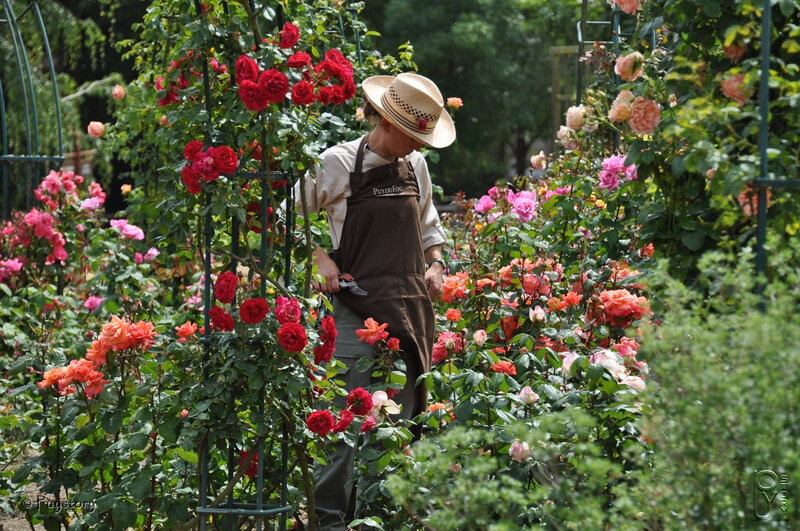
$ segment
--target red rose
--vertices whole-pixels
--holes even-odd
[[[345,431],[350,425],[354,417],[353,413],[346,409],[341,411],[339,420],[335,424],[332,429],[332,433],[339,433]]]
[[[315,99],[315,96],[313,86],[308,81],[298,81],[292,88],[291,94],[293,102],[297,105],[307,105],[313,103]]]
[[[215,180],[219,177],[220,173],[216,168],[214,164],[214,159],[206,153],[206,154],[200,158],[197,159],[193,164],[193,169],[198,173],[199,177],[208,182]]]
[[[343,104],[346,100],[344,93],[344,91],[342,87],[338,85],[333,85],[331,88],[331,99],[334,104]]]
[[[232,317],[219,306],[214,306],[209,311],[209,315],[215,328],[221,331],[232,331],[234,328],[234,322]]]
[[[265,91],[268,102],[273,103],[278,103],[284,100],[289,89],[289,81],[285,74],[275,69],[270,69],[261,73],[258,84],[261,89]]]
[[[250,463],[248,467],[245,472],[249,477],[254,477],[257,475],[258,467],[258,459],[260,455],[256,454]],[[246,451],[240,451],[240,455],[241,459],[239,465],[240,469],[244,463],[249,457],[250,453]]]
[[[319,89],[317,95],[317,99],[321,104],[326,105],[332,102],[333,96],[331,87],[324,86]]]
[[[301,319],[302,314],[298,299],[288,299],[285,297],[278,297],[276,300],[276,306],[274,311],[277,319],[281,324],[292,323],[299,323]]]
[[[336,63],[327,59],[325,59],[316,65],[315,70],[317,73],[327,79],[331,77],[336,77],[338,78],[341,72],[340,66]]]
[[[243,80],[239,86],[239,96],[247,109],[253,111],[260,111],[267,107],[270,101],[267,93],[261,85],[249,80]]]
[[[329,343],[324,343],[314,348],[314,364],[320,365],[324,363],[327,363],[331,360],[333,352],[335,351],[333,344]]]
[[[235,291],[238,284],[238,277],[235,273],[228,271],[229,272],[224,272],[219,275],[215,284],[214,293],[217,300],[222,303],[229,303],[233,301],[235,295]]]
[[[193,160],[197,154],[203,150],[203,143],[197,140],[192,140],[186,144],[184,151],[184,158],[187,160]]]
[[[237,60],[235,64],[235,75],[237,82],[241,85],[243,81],[248,80],[254,82],[256,82],[260,73],[260,70],[256,62],[251,58],[245,55],[241,55]]]
[[[354,70],[352,65],[348,59],[337,49],[331,49],[326,52],[325,56],[325,60],[336,65],[337,70],[334,74],[332,71],[331,75],[335,75],[343,83],[350,81],[352,82]]]
[[[186,186],[189,192],[193,194],[198,194],[201,190],[201,185],[199,180],[199,176],[195,170],[187,163],[183,168],[181,174],[182,181]]]
[[[329,433],[334,426],[334,420],[330,412],[326,410],[327,411],[315,411],[311,413],[307,419],[306,424],[310,431],[324,437]]]
[[[352,99],[356,94],[356,85],[351,81],[347,81],[343,83],[342,88],[344,99],[347,100]]]
[[[398,338],[392,337],[387,340],[387,347],[389,351],[396,351],[400,349],[400,343]]]
[[[290,68],[302,68],[308,65],[311,65],[311,56],[307,53],[302,51],[298,51],[291,56],[287,59],[287,66]]]
[[[376,421],[374,417],[370,416],[369,416],[367,417],[366,417],[363,423],[362,423],[360,431],[363,433],[367,432],[374,428],[375,424],[376,426]]]
[[[367,415],[373,407],[372,395],[368,391],[360,387],[351,391],[347,397],[346,400],[348,407],[355,415]]]
[[[212,156],[216,169],[222,173],[229,174],[234,172],[238,167],[238,158],[233,149],[227,146],[219,146],[214,149]]]
[[[256,297],[248,300],[243,303],[240,308],[240,316],[242,321],[249,324],[255,324],[261,322],[269,311],[269,307],[265,299],[260,297]]]
[[[305,328],[301,325],[297,323],[287,323],[282,325],[278,332],[278,339],[280,344],[286,351],[293,352],[301,352],[307,344],[307,340]]]
[[[296,26],[288,22],[284,24],[283,29],[279,32],[280,36],[280,47],[286,49],[293,47],[299,40],[299,30]]]
[[[321,323],[322,332],[321,337],[322,341],[327,343],[330,342],[334,342],[337,336],[337,330],[335,326],[335,319],[331,316],[327,315],[322,318]]]

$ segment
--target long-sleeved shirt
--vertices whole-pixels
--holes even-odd
[[[347,199],[351,194],[349,178],[354,168],[361,138],[331,147],[322,153],[318,164],[306,179],[306,201],[310,212],[326,211],[333,249],[338,249],[347,212]],[[405,158],[411,163],[418,183],[420,194],[419,208],[423,250],[435,245],[442,245],[447,239],[432,200],[432,184],[427,164],[421,153],[414,151]],[[362,166],[364,172],[376,167],[392,163],[373,152],[367,147],[365,151]],[[302,210],[298,181],[296,193],[298,211]]]

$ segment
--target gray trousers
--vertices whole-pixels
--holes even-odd
[[[328,461],[326,465],[316,464],[313,474],[315,482],[314,494],[316,510],[321,530],[344,531],[346,527],[345,519],[354,485],[353,480],[355,449],[344,442],[338,442],[328,457]],[[358,372],[354,367],[359,358],[374,356],[374,347],[358,340],[354,330],[365,327],[363,321],[334,297],[333,301],[335,325],[338,331],[334,356],[348,367],[337,377],[345,382],[347,391],[360,387],[368,389],[373,383],[370,372]],[[407,379],[404,389],[392,399],[403,408],[398,418],[412,419],[416,404],[415,382],[420,373],[415,353],[402,353],[407,366]],[[335,398],[333,404],[339,408],[346,409],[345,396]],[[361,506],[357,502],[356,513]]]

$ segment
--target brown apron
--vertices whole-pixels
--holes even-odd
[[[388,323],[387,330],[391,337],[397,337],[407,358],[416,355],[422,373],[430,370],[434,331],[434,312],[425,284],[424,256],[419,217],[419,188],[413,169],[408,161],[401,160],[363,172],[362,167],[366,135],[360,144],[354,169],[350,174],[351,195],[347,202],[347,211],[339,248],[336,253],[336,263],[342,273],[349,273],[368,294],[364,296],[355,295],[345,288],[337,293],[337,298],[361,318],[373,318],[380,323]],[[424,407],[425,400],[418,400],[418,407]]]

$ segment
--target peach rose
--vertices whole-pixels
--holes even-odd
[[[583,105],[573,106],[569,107],[566,113],[566,124],[570,129],[577,130],[583,126],[585,117],[585,109]]]
[[[640,77],[643,73],[643,68],[644,58],[642,54],[638,52],[634,52],[627,55],[618,57],[616,59],[614,70],[617,75],[624,81],[634,81]]]
[[[744,74],[736,74],[721,81],[722,90],[725,95],[726,96],[732,99],[740,106],[744,105],[747,100],[752,94],[752,90],[747,88],[744,82]]]
[[[96,121],[90,121],[87,130],[89,135],[94,138],[98,138],[102,137],[105,131],[105,128],[103,123]]]
[[[628,123],[632,131],[639,134],[651,134],[655,129],[661,117],[661,111],[659,105],[654,101],[640,97],[636,97],[631,107],[630,115],[628,118]]]
[[[463,105],[462,99],[457,97],[449,97],[446,102],[447,106],[457,110],[458,109],[462,107]]]
[[[121,100],[125,95],[125,91],[124,87],[119,84],[117,84],[113,87],[112,91],[112,95],[113,99],[117,100]]]
[[[723,54],[730,59],[734,63],[738,62],[744,54],[747,49],[745,46],[738,46],[734,44],[727,46],[723,45]]]
[[[579,145],[579,141],[576,135],[574,130],[566,126],[561,126],[557,133],[557,137],[561,143],[564,148],[568,150],[574,150],[578,149]]]
[[[613,102],[608,115],[610,121],[617,123],[624,122],[630,116],[631,108],[630,102],[617,98]]]
[[[612,6],[616,5],[624,12],[627,14],[633,14],[639,9],[641,9],[641,0],[608,0],[608,4]]]
[[[547,165],[546,157],[542,150],[540,153],[531,157],[530,160],[532,168],[538,170],[546,170]]]

